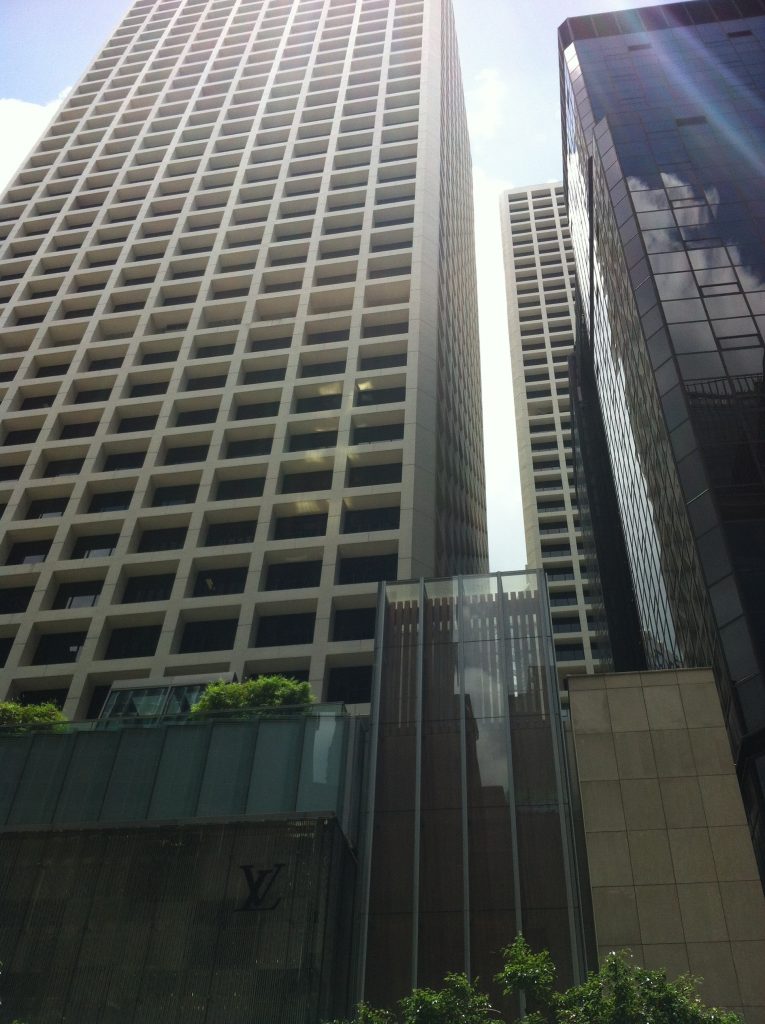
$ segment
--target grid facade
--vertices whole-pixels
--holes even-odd
[[[368,699],[377,581],[485,565],[486,551],[477,331],[474,296],[456,319],[466,357],[461,372],[448,377],[455,324],[442,329],[459,276],[468,295],[474,285],[469,159],[451,11],[437,0],[292,0],[138,0],[126,16],[15,178],[0,205],[0,374],[3,420],[0,454],[0,648],[5,664],[3,692],[64,697],[69,716],[93,715],[111,680],[283,670],[309,678],[318,694],[351,702]],[[447,393],[469,430],[458,468],[438,455],[439,394]],[[436,269],[442,243],[461,255],[441,280]],[[433,190],[443,160],[461,180]],[[445,139],[441,122],[457,125]],[[456,234],[443,243],[444,223]]]
[[[574,260],[562,184],[551,184],[507,191],[502,195],[501,210],[513,388],[528,566],[545,570],[548,583],[557,661],[561,678],[572,673],[593,672],[605,653],[596,640],[597,627],[589,576],[592,567],[585,562],[581,519],[574,482],[568,361],[574,345],[575,293]]]

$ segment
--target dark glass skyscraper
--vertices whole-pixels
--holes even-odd
[[[592,366],[639,620],[640,639],[649,668],[713,664],[762,867],[765,856],[765,397],[763,386],[765,295],[765,2],[760,0],[702,0],[568,20],[560,29],[565,174],[583,317],[578,359]]]

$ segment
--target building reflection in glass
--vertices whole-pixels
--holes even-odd
[[[589,357],[593,364],[648,667],[713,665],[763,874],[765,879],[765,478],[763,471],[762,375],[765,344],[765,8],[764,0],[706,0],[568,19],[559,29],[567,196]]]
[[[499,951],[521,930],[532,944],[550,947],[566,982],[579,976],[583,957],[572,853],[565,762],[549,616],[541,574],[512,573],[382,585],[371,753],[373,767],[368,826],[374,854],[365,866],[368,885],[364,997],[373,1004],[389,1005],[416,985],[439,985],[447,971],[465,971],[488,987],[500,963]]]

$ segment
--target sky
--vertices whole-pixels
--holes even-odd
[[[566,17],[639,6],[655,6],[658,0],[540,0],[453,0],[458,36],[472,147],[481,346],[490,559],[492,570],[521,569],[526,562],[514,424],[498,199],[503,189],[560,180],[561,160],[557,40],[557,27]],[[1,191],[53,116],[66,92],[75,84],[130,5],[129,0],[0,0],[0,187]]]

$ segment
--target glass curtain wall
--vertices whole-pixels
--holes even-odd
[[[383,584],[380,595],[365,869],[362,976],[364,998],[373,1004],[390,1005],[416,985],[439,986],[446,971],[465,971],[490,989],[501,961],[500,950],[521,930],[533,945],[551,948],[566,983],[580,976],[582,954],[558,695],[549,617],[542,574],[513,573]]]

